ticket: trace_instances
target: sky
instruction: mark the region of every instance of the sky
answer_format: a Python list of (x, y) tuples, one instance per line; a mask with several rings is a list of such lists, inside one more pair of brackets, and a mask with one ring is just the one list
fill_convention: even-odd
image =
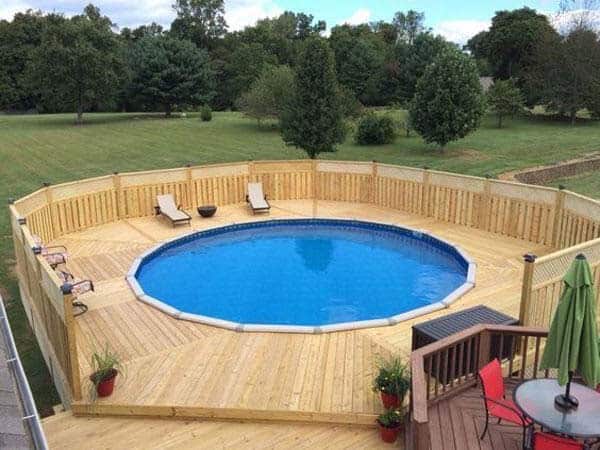
[[(334, 1), (330, 0), (225, 0), (226, 17), (230, 30), (237, 30), (253, 24), (260, 18), (277, 16), (286, 10), (311, 14), (317, 19), (326, 21), (329, 27), (344, 23), (355, 24), (380, 20), (390, 21), (396, 11), (403, 11), (414, 9), (425, 13), (427, 26), (452, 41), (463, 44), (473, 35), (487, 28), (495, 11), (505, 9), (512, 9), (528, 6), (542, 12), (550, 14), (557, 12), (559, 0), (534, 0), (530, 1), (500, 0), (491, 1), (473, 0), (355, 0)], [(171, 6), (172, 0), (0, 0), (0, 19), (10, 20), (15, 12), (29, 9), (40, 9), (47, 12), (60, 12), (69, 15), (80, 13), (85, 5), (91, 2), (100, 8), (103, 14), (107, 15), (120, 27), (133, 27), (154, 21), (168, 27), (174, 16)]]

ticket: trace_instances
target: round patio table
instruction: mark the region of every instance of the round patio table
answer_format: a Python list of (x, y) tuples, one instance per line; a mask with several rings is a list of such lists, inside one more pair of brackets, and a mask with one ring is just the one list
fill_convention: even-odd
[(534, 422), (555, 433), (562, 434), (575, 438), (584, 439), (591, 439), (600, 437), (600, 393), (580, 384), (573, 382), (571, 386), (571, 394), (579, 400), (579, 408), (566, 411), (555, 406), (554, 400), (557, 395), (564, 393), (565, 387), (559, 385), (556, 379), (534, 379), (519, 384), (514, 392), (514, 400), (519, 409)]

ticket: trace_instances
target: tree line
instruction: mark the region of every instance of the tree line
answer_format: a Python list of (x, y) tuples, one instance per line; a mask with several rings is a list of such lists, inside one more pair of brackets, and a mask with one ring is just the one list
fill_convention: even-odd
[(311, 37), (321, 37), (326, 40), (333, 51), (336, 74), (343, 94), (366, 105), (406, 104), (413, 97), (417, 81), (425, 68), (443, 48), (454, 45), (431, 33), (423, 25), (425, 15), (413, 11), (397, 13), (391, 21), (354, 26), (344, 25), (333, 27), (328, 38), (322, 37), (327, 25), (304, 13), (285, 12), (278, 17), (259, 20), (255, 25), (240, 31), (228, 32), (224, 14), (224, 0), (177, 0), (174, 6), (177, 15), (168, 31), (154, 23), (133, 29), (120, 29), (94, 5), (88, 5), (81, 14), (68, 18), (62, 15), (29, 10), (15, 15), (12, 21), (0, 21), (0, 110), (50, 112), (77, 111), (80, 116), (85, 111), (164, 111), (167, 115), (174, 109), (182, 109), (206, 103), (218, 111), (238, 107), (243, 95), (265, 71), (283, 67), (296, 71), (303, 43)]
[[(77, 112), (79, 121), (84, 111), (164, 111), (166, 115), (207, 104), (218, 110), (243, 108), (258, 119), (281, 116), (282, 106), (273, 92), (286, 92), (303, 63), (301, 56), (307, 41), (314, 38), (324, 40), (332, 53), (337, 84), (336, 91), (345, 114), (352, 115), (361, 106), (400, 105), (409, 109), (416, 97), (417, 87), (427, 68), (444, 54), (457, 50), (458, 46), (433, 33), (425, 25), (424, 14), (416, 11), (397, 12), (391, 20), (358, 25), (341, 25), (333, 27), (325, 38), (326, 24), (310, 15), (288, 11), (275, 18), (266, 18), (240, 31), (228, 32), (223, 0), (175, 0), (176, 17), (168, 30), (155, 23), (138, 27), (120, 29), (94, 5), (88, 5), (81, 14), (72, 17), (30, 10), (16, 14), (12, 21), (0, 21), (0, 111)], [(597, 33), (581, 18), (565, 32), (558, 33), (546, 16), (528, 8), (496, 12), (490, 29), (473, 37), (465, 47), (468, 56), (477, 66), (478, 74), (507, 82), (491, 92), (501, 96), (496, 110), (511, 113), (521, 101), (530, 106), (539, 105), (575, 120), (578, 111), (584, 108), (593, 115), (600, 114), (600, 44)], [(565, 0), (562, 4), (575, 10), (577, 1)]]

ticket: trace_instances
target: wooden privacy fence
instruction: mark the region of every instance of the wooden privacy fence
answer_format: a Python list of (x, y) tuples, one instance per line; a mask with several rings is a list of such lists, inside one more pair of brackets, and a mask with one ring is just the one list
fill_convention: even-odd
[[(66, 299), (61, 305), (56, 289), (60, 287), (42, 260), (30, 254), (32, 232), (48, 242), (63, 235), (119, 220), (153, 215), (156, 195), (171, 193), (184, 208), (189, 209), (201, 204), (230, 205), (244, 203), (248, 181), (261, 181), (269, 200), (315, 199), (373, 204), (493, 233), (565, 250), (539, 259), (532, 267), (526, 264), (521, 315), (523, 323), (546, 326), (557, 299), (556, 279), (566, 266), (549, 262), (571, 258), (568, 248), (579, 245), (589, 254), (600, 252), (600, 242), (592, 240), (600, 237), (600, 202), (572, 193), (550, 188), (435, 171), (368, 162), (299, 160), (295, 161), (256, 161), (107, 175), (100, 177), (45, 187), (15, 202), (11, 207), (11, 213), (19, 282), (32, 326), (45, 336), (43, 342), (52, 347), (45, 352), (46, 359), (63, 372), (69, 383), (76, 383), (73, 367), (75, 355), (58, 348), (67, 339), (70, 348), (76, 346)], [(42, 274), (52, 282), (42, 283)]]
[(56, 273), (39, 253), (37, 244), (25, 222), (19, 215), (15, 207), (11, 204), (10, 212), (16, 260), (16, 269), (22, 302), (31, 327), (34, 333), (63, 403), (69, 405), (72, 400), (81, 399), (81, 386), (72, 303), (73, 299), (72, 294), (63, 292), (63, 284)]

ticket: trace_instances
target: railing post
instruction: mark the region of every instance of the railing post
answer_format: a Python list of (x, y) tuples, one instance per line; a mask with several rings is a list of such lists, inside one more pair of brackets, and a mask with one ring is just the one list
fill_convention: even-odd
[(478, 363), (478, 370), (486, 365), (490, 361), (491, 349), (491, 332), (485, 329), (479, 335)]
[(72, 400), (81, 400), (82, 396), (81, 384), (77, 349), (73, 308), (74, 297), (72, 293), (72, 286), (70, 283), (66, 283), (61, 286), (61, 290), (63, 294), (64, 303), (64, 325), (66, 329), (69, 360), (69, 367), (70, 373), (66, 375), (69, 377), (71, 390)]
[(115, 193), (115, 205), (117, 220), (119, 220), (124, 217), (124, 208), (122, 203), (121, 186), (121, 180), (120, 176), (118, 172), (114, 172), (112, 176)]
[(535, 266), (536, 256), (532, 254), (526, 254), (524, 257), (524, 266), (522, 288), (519, 318), (519, 324), (522, 326), (530, 325), (529, 317), (529, 313), (532, 294), (533, 281), (533, 277)]
[(552, 233), (552, 238), (550, 243), (553, 248), (558, 248), (560, 244), (560, 230), (562, 223), (562, 219), (564, 208), (565, 197), (564, 186), (560, 185), (556, 195), (554, 211), (554, 217)]

